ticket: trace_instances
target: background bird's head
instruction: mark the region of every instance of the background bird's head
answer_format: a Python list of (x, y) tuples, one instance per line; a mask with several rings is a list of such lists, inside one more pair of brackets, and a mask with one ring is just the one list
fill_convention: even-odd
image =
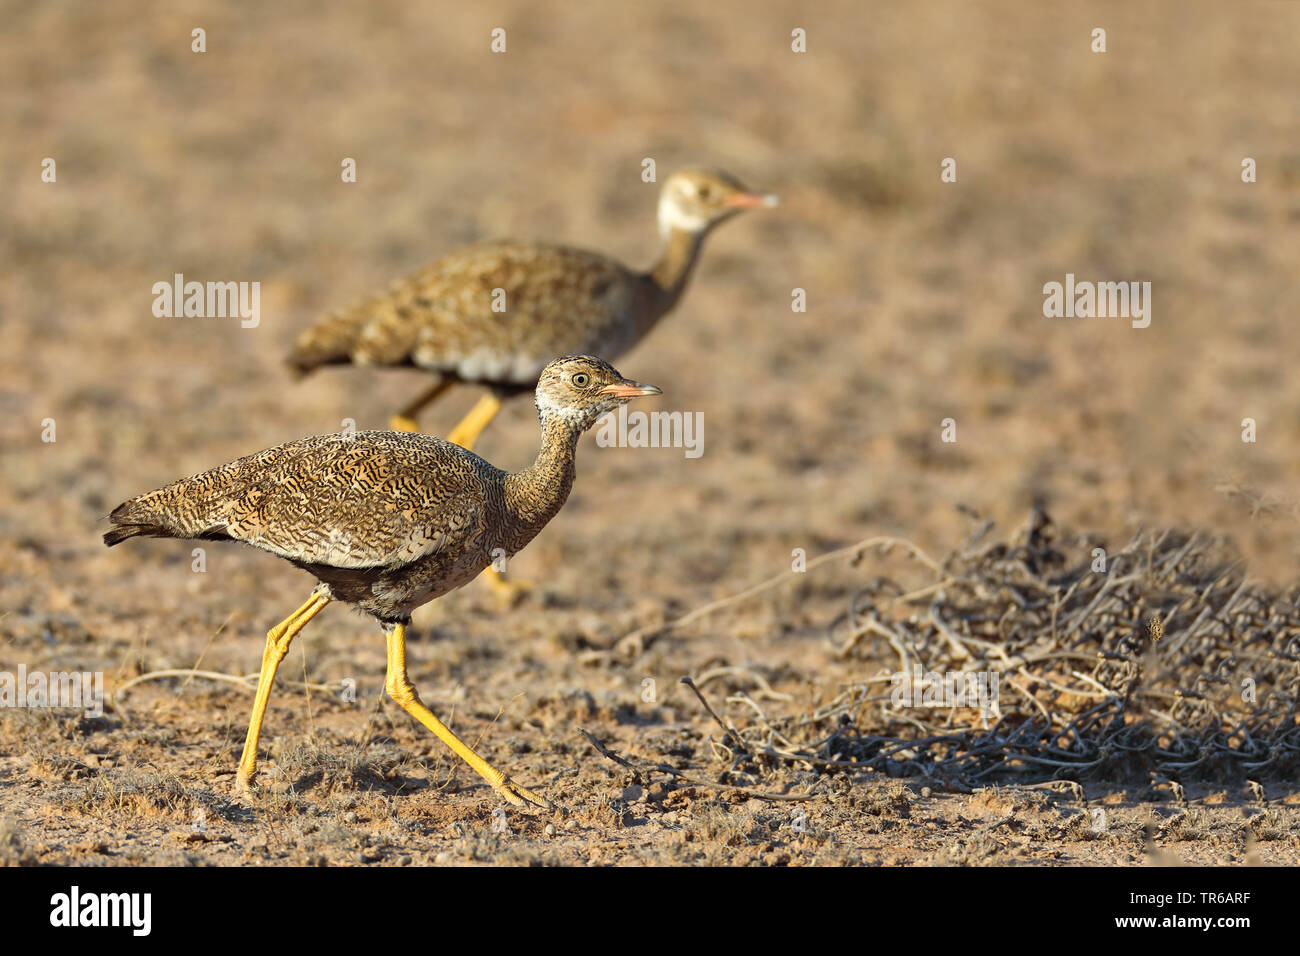
[(771, 207), (778, 204), (777, 196), (751, 192), (732, 176), (722, 171), (695, 169), (689, 169), (675, 172), (664, 182), (660, 194), (658, 210), (659, 229), (665, 239), (673, 229), (695, 234), (703, 234), (722, 221), (745, 209)]
[(536, 390), (536, 404), (541, 420), (559, 419), (582, 431), (590, 428), (600, 416), (635, 397), (662, 394), (659, 388), (626, 379), (611, 365), (594, 356), (568, 356), (551, 361), (541, 372)]

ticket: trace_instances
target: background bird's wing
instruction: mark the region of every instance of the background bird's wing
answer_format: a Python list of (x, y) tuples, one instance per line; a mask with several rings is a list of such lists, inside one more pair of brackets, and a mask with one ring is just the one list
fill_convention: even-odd
[(317, 365), (345, 362), (384, 365), (412, 364), (476, 381), (531, 384), (544, 364), (558, 354), (591, 352), (609, 337), (618, 317), (632, 307), (638, 279), (620, 264), (597, 254), (559, 245), (503, 241), (479, 244), (450, 254), (394, 285), (386, 294), (329, 318), (302, 333), (288, 362), (304, 373)]

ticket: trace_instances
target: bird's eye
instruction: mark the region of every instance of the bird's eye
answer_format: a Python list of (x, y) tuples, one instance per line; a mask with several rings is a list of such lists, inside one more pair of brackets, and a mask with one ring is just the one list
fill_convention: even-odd
[(590, 376), (585, 373), (577, 373), (572, 376), (571, 381), (574, 386), (580, 388), (586, 387), (590, 381)]
[(698, 190), (698, 199), (704, 202), (709, 202), (712, 198), (712, 189), (707, 185), (701, 185)]

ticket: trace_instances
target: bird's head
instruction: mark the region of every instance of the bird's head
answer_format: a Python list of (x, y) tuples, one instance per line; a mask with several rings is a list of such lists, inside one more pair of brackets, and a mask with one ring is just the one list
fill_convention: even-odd
[(568, 356), (551, 361), (541, 372), (535, 393), (538, 412), (544, 423), (549, 419), (560, 420), (580, 431), (591, 428), (599, 417), (636, 397), (662, 394), (659, 388), (626, 379), (609, 364), (594, 356)]
[(659, 197), (658, 216), (660, 233), (666, 238), (674, 229), (701, 236), (719, 223), (745, 209), (771, 207), (779, 204), (776, 196), (751, 192), (732, 176), (722, 171), (695, 169), (688, 169), (674, 173), (663, 184)]

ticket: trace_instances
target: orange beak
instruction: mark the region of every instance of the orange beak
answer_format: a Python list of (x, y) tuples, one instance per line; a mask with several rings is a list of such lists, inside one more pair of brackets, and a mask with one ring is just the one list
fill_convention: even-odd
[(763, 208), (776, 207), (779, 203), (779, 198), (773, 194), (760, 194), (739, 192), (733, 195), (723, 204), (730, 208), (740, 209)]
[(662, 390), (656, 386), (625, 380), (621, 382), (608, 385), (600, 389), (598, 394), (624, 399), (662, 394)]

